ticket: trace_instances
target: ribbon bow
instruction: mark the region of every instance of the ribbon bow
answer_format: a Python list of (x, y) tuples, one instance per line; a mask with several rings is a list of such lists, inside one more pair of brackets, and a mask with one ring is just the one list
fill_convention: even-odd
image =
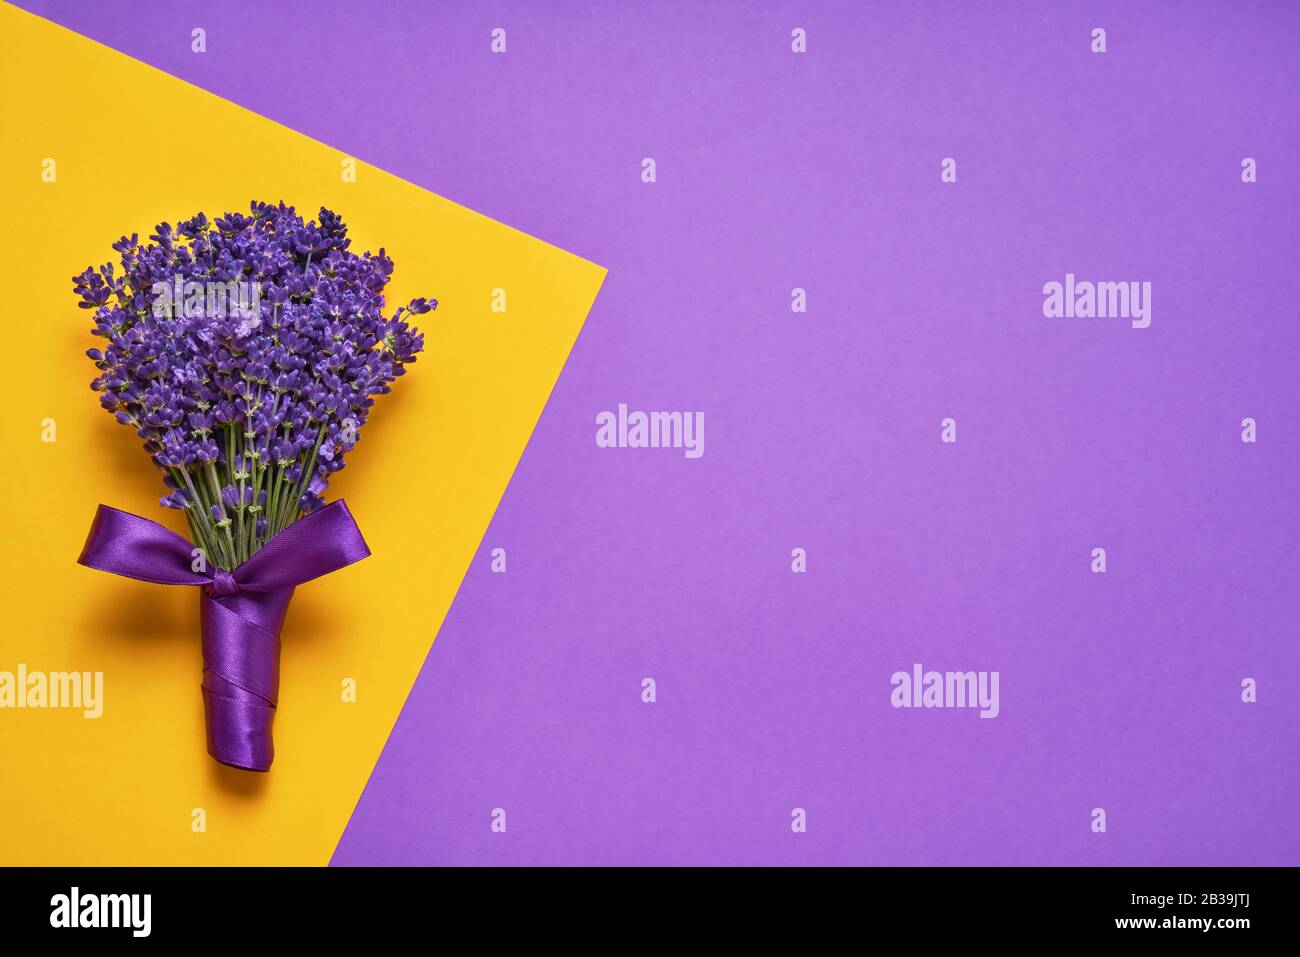
[(143, 581), (165, 584), (200, 586), (204, 695), (208, 752), (221, 763), (250, 770), (268, 771), (274, 756), (271, 727), (278, 698), (280, 631), (294, 587), (365, 558), (371, 553), (345, 504), (340, 499), (310, 514), (283, 530), (248, 560), (233, 570), (194, 571), (194, 545), (154, 521), (100, 504), (78, 563), (92, 568)]

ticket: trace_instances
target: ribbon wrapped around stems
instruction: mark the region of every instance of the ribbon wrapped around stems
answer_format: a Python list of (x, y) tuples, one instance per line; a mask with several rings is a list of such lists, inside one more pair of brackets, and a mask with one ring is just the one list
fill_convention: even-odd
[(89, 567), (143, 581), (165, 584), (202, 586), (200, 601), (205, 709), (208, 753), (219, 762), (241, 769), (267, 771), (273, 761), (272, 724), (278, 698), (280, 642), (279, 634), (294, 587), (365, 558), (371, 553), (345, 504), (340, 500), (314, 511), (283, 530), (235, 570), (194, 571), (194, 545), (154, 521), (100, 504), (78, 563)]

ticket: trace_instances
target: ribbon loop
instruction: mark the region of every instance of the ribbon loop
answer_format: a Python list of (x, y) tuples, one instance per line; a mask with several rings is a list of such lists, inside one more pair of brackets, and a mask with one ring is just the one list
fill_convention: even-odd
[(101, 504), (98, 508), (78, 562), (85, 566), (139, 580), (163, 584), (203, 585), (212, 583), (212, 576), (194, 571), (191, 566), (193, 546), (185, 539), (159, 524), (148, 519)]
[(345, 504), (339, 499), (290, 525), (234, 571), (195, 572), (192, 566), (193, 545), (156, 522), (100, 504), (78, 562), (88, 567), (153, 583), (203, 586), (201, 610), (204, 668), (203, 682), (209, 754), (222, 763), (251, 770), (268, 771), (273, 758), (271, 727), (278, 698), (280, 631), (294, 587), (365, 558), (371, 553)]

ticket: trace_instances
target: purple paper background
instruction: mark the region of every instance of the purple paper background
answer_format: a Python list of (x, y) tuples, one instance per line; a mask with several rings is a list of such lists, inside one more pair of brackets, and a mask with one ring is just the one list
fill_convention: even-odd
[[(335, 864), (1300, 864), (1297, 609), (1297, 241), (1300, 237), (1300, 9), (1291, 3), (863, 4), (296, 3), (28, 2), (23, 6), (479, 211), (609, 267), (609, 277), (335, 856)], [(1001, 716), (889, 707), (889, 676), (916, 661), (934, 669), (1001, 671)], [(1044, 319), (1041, 286), (1070, 270), (1083, 279), (1152, 281), (1153, 325)], [(706, 455), (692, 462), (676, 451), (597, 449), (594, 416), (617, 406), (705, 411)], [(959, 420), (958, 445), (939, 443), (942, 417)], [(509, 549), (508, 574), (488, 571), (493, 546)], [(509, 53), (489, 53), (489, 30), (507, 28)], [(1259, 444), (1239, 441), (1242, 417), (1259, 420)], [(1259, 679), (1259, 703), (1240, 702), (1242, 677)], [(808, 289), (809, 313), (790, 313), (792, 287)], [(1089, 573), (1094, 546), (1108, 549), (1108, 574)], [(1089, 52), (1092, 27), (1108, 29), (1108, 53)], [(792, 27), (808, 30), (808, 54), (790, 53)], [(192, 27), (207, 29), (208, 54), (190, 53)], [(808, 574), (789, 571), (794, 546), (808, 549)], [(1240, 182), (1243, 156), (1258, 159), (1259, 182)], [(944, 156), (959, 161), (957, 184), (939, 182)], [(791, 833), (791, 808), (808, 809), (808, 833)], [(643, 156), (657, 159), (658, 183), (639, 181)], [(508, 833), (489, 830), (494, 807), (508, 810)], [(658, 681), (657, 703), (639, 700), (644, 676)], [(1096, 806), (1109, 812), (1107, 834), (1088, 827)]]

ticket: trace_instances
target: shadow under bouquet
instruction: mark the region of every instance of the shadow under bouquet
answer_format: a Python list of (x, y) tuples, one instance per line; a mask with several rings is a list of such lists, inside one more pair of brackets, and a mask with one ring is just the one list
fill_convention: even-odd
[(322, 207), (318, 221), (306, 222), (291, 206), (254, 202), (249, 214), (231, 213), (210, 222), (202, 212), (174, 227), (162, 222), (146, 244), (125, 236), (112, 246), (120, 258), (120, 272), (111, 262), (73, 277), (80, 308), (94, 311), (94, 334), (107, 342), (86, 353), (100, 372), (91, 384), (105, 410), (141, 437), (168, 490), (161, 503), (186, 515), (191, 541), (148, 519), (100, 504), (79, 563), (142, 581), (199, 586), (207, 750), (220, 763), (251, 770), (268, 771), (273, 759), (272, 724), (278, 698), (280, 631), (294, 587), (366, 557), (370, 551), (342, 500), (324, 504), (329, 476), (343, 467), (377, 395), (386, 394), (423, 347), (423, 337), (406, 319), (437, 307), (436, 301), (418, 298), (386, 317), (384, 291), (394, 266), (384, 252), (353, 253), (342, 218)]

